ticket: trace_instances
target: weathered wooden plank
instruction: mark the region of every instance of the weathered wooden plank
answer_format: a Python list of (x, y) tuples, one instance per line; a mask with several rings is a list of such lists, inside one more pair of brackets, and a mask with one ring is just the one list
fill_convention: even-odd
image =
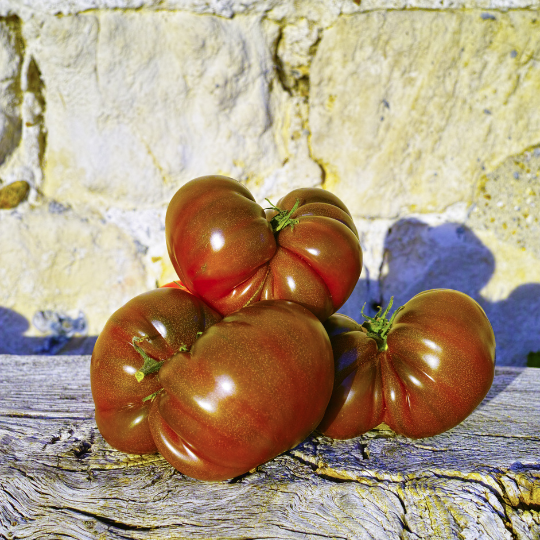
[(351, 441), (335, 441), (315, 434), (293, 450), (264, 465), (255, 472), (229, 482), (205, 483), (184, 477), (157, 455), (132, 456), (115, 451), (100, 436), (95, 424), (90, 390), (88, 357), (26, 357), (0, 356), (0, 521), (0, 537), (16, 539), (39, 538), (115, 539), (224, 538), (324, 538), (397, 539), (442, 538), (540, 539), (540, 369), (498, 368), (492, 389), (482, 404), (464, 423), (445, 434), (416, 442), (396, 435), (383, 427)]

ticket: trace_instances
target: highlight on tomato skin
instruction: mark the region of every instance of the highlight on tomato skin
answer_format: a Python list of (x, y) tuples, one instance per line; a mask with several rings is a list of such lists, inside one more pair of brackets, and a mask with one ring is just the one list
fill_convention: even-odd
[(227, 316), (201, 334), (189, 351), (180, 352), (165, 361), (159, 372), (159, 379), (163, 389), (153, 400), (149, 418), (151, 433), (159, 451), (167, 461), (183, 474), (197, 479), (211, 481), (226, 480), (245, 473), (299, 444), (315, 429), (322, 419), (332, 391), (333, 381), (333, 356), (329, 339), (320, 321), (306, 308), (288, 301), (273, 300), (255, 303)]
[(324, 323), (332, 343), (335, 362), (335, 382), (332, 396), (324, 418), (317, 429), (326, 435), (338, 439), (346, 439), (358, 436), (384, 422), (397, 433), (414, 439), (434, 436), (455, 427), (471, 414), (487, 395), (493, 381), (495, 365), (495, 338), (490, 322), (478, 303), (463, 292), (446, 289), (435, 289), (419, 293), (388, 318), (389, 309), (359, 323), (344, 315), (334, 314)]
[(214, 175), (196, 178), (180, 188), (171, 200), (166, 214), (165, 229), (168, 252), (174, 268), (185, 287), (217, 311), (224, 315), (261, 300), (283, 299), (298, 303), (309, 309), (322, 321), (344, 304), (354, 289), (362, 269), (362, 254), (357, 231), (349, 211), (335, 195), (321, 188), (305, 188), (294, 190), (275, 204), (269, 202), (266, 210), (259, 205), (246, 187), (232, 178)]
[(177, 288), (161, 288), (138, 295), (112, 314), (97, 339), (91, 359), (90, 374), (92, 394), (94, 400), (96, 423), (105, 440), (113, 447), (127, 453), (140, 454), (157, 452), (157, 448), (150, 433), (148, 418), (152, 402), (143, 399), (162, 388), (156, 373), (147, 374), (139, 383), (136, 376), (144, 361), (137, 347), (156, 361), (162, 361), (176, 353), (179, 348), (189, 347), (194, 343), (200, 332), (221, 319), (220, 315), (188, 292)]

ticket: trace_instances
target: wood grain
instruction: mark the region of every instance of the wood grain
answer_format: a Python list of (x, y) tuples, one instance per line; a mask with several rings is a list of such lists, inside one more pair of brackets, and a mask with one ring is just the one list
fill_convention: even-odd
[(190, 538), (325, 539), (540, 539), (540, 369), (497, 368), (494, 386), (480, 407), (464, 423), (443, 435), (416, 441), (397, 436), (383, 426), (351, 441), (335, 441), (315, 434), (291, 451), (258, 468), (255, 472), (227, 482), (206, 483), (190, 479), (175, 471), (159, 455), (133, 456), (114, 451), (103, 439), (95, 425), (93, 403), (89, 386), (89, 356), (25, 357), (0, 356), (0, 537), (10, 539), (172, 539)]

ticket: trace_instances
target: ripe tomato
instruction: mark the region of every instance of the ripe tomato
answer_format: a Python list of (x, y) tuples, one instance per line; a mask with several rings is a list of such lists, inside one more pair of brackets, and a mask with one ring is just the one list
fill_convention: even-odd
[(191, 347), (199, 333), (222, 318), (191, 293), (175, 288), (163, 288), (144, 293), (132, 299), (111, 316), (96, 341), (91, 360), (91, 386), (95, 407), (95, 415), (98, 428), (107, 442), (117, 449), (130, 453), (147, 453), (156, 452), (156, 447), (149, 430), (148, 415), (152, 402), (142, 400), (162, 387), (156, 374), (149, 374), (139, 383), (135, 376), (144, 361), (136, 347), (140, 347), (146, 354), (158, 361), (166, 360), (183, 347)]
[(328, 436), (339, 439), (345, 439), (357, 436), (384, 422), (397, 433), (413, 438), (429, 437), (443, 432), (459, 424), (478, 406), (487, 393), (493, 381), (495, 360), (495, 338), (490, 322), (482, 309), (472, 298), (461, 292), (445, 289), (423, 291), (394, 313), (390, 320), (385, 319), (389, 309), (373, 318), (367, 317), (362, 326), (345, 315), (337, 314), (330, 317), (324, 325), (330, 336), (335, 358), (335, 385), (328, 409), (318, 429)]
[(205, 480), (224, 480), (242, 474), (299, 444), (321, 421), (332, 392), (334, 367), (331, 345), (323, 326), (311, 312), (296, 303), (278, 300), (260, 302), (237, 311), (207, 329), (196, 341), (189, 352), (180, 352), (165, 361), (159, 372), (159, 380), (164, 389), (154, 399), (149, 418), (151, 433), (159, 451), (177, 469), (188, 476)]
[(256, 202), (249, 190), (235, 180), (222, 176), (206, 176), (192, 180), (179, 189), (170, 202), (166, 216), (166, 240), (171, 261), (180, 279), (186, 287), (220, 313), (227, 314), (260, 300), (284, 299), (302, 304), (315, 314), (320, 320), (324, 320), (347, 300), (356, 285), (362, 269), (362, 254), (355, 225), (347, 208), (334, 194), (318, 188), (307, 188), (294, 190), (278, 202), (276, 207), (266, 212)]

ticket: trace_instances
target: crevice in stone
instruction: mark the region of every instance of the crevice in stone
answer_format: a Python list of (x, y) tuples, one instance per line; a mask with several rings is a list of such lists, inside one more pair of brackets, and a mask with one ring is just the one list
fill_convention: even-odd
[(45, 86), (40, 69), (34, 57), (30, 57), (28, 64), (27, 72), (26, 76), (27, 80), (27, 91), (33, 94), (40, 107), (40, 111), (35, 120), (35, 125), (39, 125), (40, 129), (38, 139), (38, 159), (40, 168), (43, 169), (45, 152), (47, 143), (47, 133), (44, 124), (44, 119), (46, 107), (45, 96)]
[[(18, 59), (18, 69), (11, 86), (11, 90), (15, 93), (16, 99), (13, 105), (18, 111), (17, 115), (19, 127), (16, 141), (11, 144), (12, 148), (8, 155), (15, 154), (9, 161), (4, 160), (6, 165), (4, 172), (10, 179), (11, 183), (16, 184), (17, 182), (26, 184), (29, 194), (21, 197), (19, 203), (28, 198), (34, 200), (41, 187), (44, 158), (46, 146), (46, 130), (44, 126), (45, 100), (45, 87), (38, 64), (32, 55), (23, 35), (23, 22), (15, 15), (1, 20), (13, 37), (13, 47)], [(7, 156), (0, 156), (1, 161)]]
[(283, 90), (292, 97), (292, 91), (288, 84), (284, 65), (278, 51), (281, 42), (283, 38), (283, 27), (279, 26), (278, 34), (273, 45), (272, 57), (275, 70), (277, 78)]
[(312, 133), (309, 122), (310, 108), (311, 79), (311, 66), (318, 50), (318, 48), (322, 40), (324, 29), (322, 28), (318, 28), (318, 33), (316, 41), (310, 46), (309, 50), (310, 58), (308, 67), (309, 69), (308, 74), (303, 84), (302, 93), (305, 97), (307, 105), (306, 117), (304, 121), (304, 128), (308, 133), (307, 141), (309, 156), (319, 167), (321, 171), (321, 187), (325, 189), (328, 176), (326, 167), (322, 160), (318, 159), (315, 155), (313, 150), (311, 141)]
[[(21, 80), (22, 60), (24, 56), (24, 42), (22, 38), (22, 23), (18, 16), (11, 16), (4, 18), (0, 18), (0, 21), (8, 31), (10, 46), (14, 52), (18, 59), (17, 71), (12, 78), (8, 79), (7, 84), (4, 80), (6, 95), (13, 95), (13, 102), (7, 104), (7, 108), (3, 110), (8, 127), (4, 132), (3, 140), (0, 140), (0, 166), (4, 165), (12, 154), (14, 153), (21, 143), (22, 135), (22, 126), (21, 109), (22, 101)], [(3, 144), (7, 139), (11, 139), (7, 144)]]

